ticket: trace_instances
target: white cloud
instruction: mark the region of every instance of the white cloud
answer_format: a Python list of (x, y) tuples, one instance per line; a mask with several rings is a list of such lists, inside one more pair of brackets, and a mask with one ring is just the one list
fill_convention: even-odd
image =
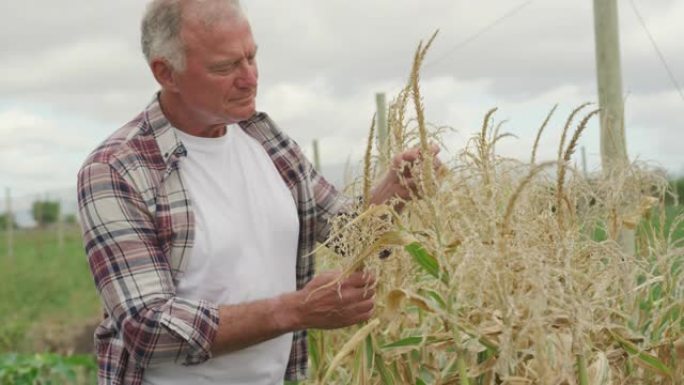
[(21, 194), (31, 193), (74, 185), (78, 168), (89, 151), (96, 143), (91, 133), (82, 131), (81, 122), (57, 118), (48, 114), (45, 116), (19, 108), (13, 108), (0, 111), (0, 168), (0, 178), (5, 186), (11, 186)]
[[(439, 28), (440, 33), (427, 59), (421, 82), (429, 121), (452, 126), (459, 132), (448, 139), (458, 147), (480, 126), (483, 115), (490, 107), (499, 106), (498, 118), (511, 120), (506, 127), (521, 138), (502, 143), (500, 150), (507, 155), (527, 158), (536, 129), (554, 103), (560, 103), (558, 114), (542, 140), (541, 157), (553, 157), (558, 129), (571, 109), (583, 102), (596, 99), (592, 3), (561, 0), (534, 1), (491, 28), (485, 27), (524, 2), (501, 0), (468, 1), (462, 0), (356, 0), (300, 1), (245, 0), (258, 43), (261, 81), (259, 108), (265, 110), (310, 153), (312, 139), (319, 138), (324, 164), (339, 164), (360, 158), (375, 104), (374, 93), (384, 91), (390, 99), (406, 81), (417, 42)], [(73, 183), (73, 172), (89, 149), (140, 111), (148, 102), (157, 87), (139, 51), (139, 22), (145, 3), (139, 0), (122, 0), (114, 2), (25, 0), (1, 2), (0, 69), (0, 153), (3, 163), (16, 164), (10, 180), (6, 170), (0, 171), (0, 179), (25, 184)], [(629, 153), (644, 159), (656, 159), (671, 170), (680, 171), (684, 162), (677, 148), (684, 138), (681, 113), (684, 102), (679, 98), (628, 2), (620, 3), (620, 14), (624, 91), (629, 94), (626, 107)], [(683, 34), (684, 2), (677, 0), (635, 1), (679, 82), (684, 85), (684, 52), (679, 41)], [(598, 165), (598, 127), (590, 127), (582, 140), (594, 165)], [(475, 34), (475, 40), (452, 49)]]
[(68, 150), (82, 150), (88, 142), (84, 140), (84, 135), (77, 135), (69, 130), (60, 130), (56, 123), (42, 116), (20, 109), (17, 108), (0, 111), (0, 135), (3, 139), (0, 148), (4, 149), (13, 148), (21, 148), (34, 147), (43, 150), (58, 147)]
[(50, 47), (44, 50), (6, 57), (2, 65), (4, 75), (0, 81), (0, 87), (10, 92), (21, 94), (29, 92), (43, 92), (48, 91), (66, 93), (85, 90), (96, 94), (101, 87), (120, 87), (126, 84), (130, 85), (132, 81), (130, 73), (136, 74), (144, 64), (139, 54), (131, 49), (130, 45), (124, 41), (114, 38), (104, 39), (86, 39), (62, 46)]

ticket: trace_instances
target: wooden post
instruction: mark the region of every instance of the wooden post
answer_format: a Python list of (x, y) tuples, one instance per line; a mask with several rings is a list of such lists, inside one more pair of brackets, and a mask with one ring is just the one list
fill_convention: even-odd
[(314, 165), (315, 169), (319, 172), (321, 172), (321, 168), (319, 151), (319, 147), (318, 140), (314, 138), (313, 143), (313, 149)]
[(594, 12), (596, 51), (597, 73), (600, 114), (601, 134), (601, 154), (603, 169), (609, 173), (626, 167), (629, 162), (626, 149), (626, 143), (624, 129), (624, 107), (621, 74), (618, 22), (617, 0), (594, 0)]
[[(600, 113), (601, 137), (601, 157), (604, 174), (609, 176), (622, 171), (629, 165), (626, 147), (624, 120), (624, 107), (622, 89), (618, 23), (618, 12), (616, 0), (594, 0), (594, 17), (596, 48), (597, 75)], [(635, 251), (635, 231), (623, 228), (618, 236), (618, 241), (626, 253), (633, 255)]]
[[(622, 93), (617, 4), (616, 0), (593, 0), (596, 49), (597, 77), (599, 99), (601, 135), (601, 157), (603, 172), (606, 177), (611, 178), (625, 170), (629, 164), (626, 147), (624, 123), (624, 106)], [(622, 279), (624, 294), (623, 300), (628, 313), (634, 311), (636, 305), (634, 298), (633, 289), (636, 284), (636, 278), (626, 265)], [(623, 226), (617, 235), (617, 241), (626, 256), (634, 256), (636, 251), (635, 244), (635, 231), (628, 229)]]
[(36, 228), (36, 232), (35, 243), (37, 252), (42, 258), (43, 252), (44, 232), (43, 209), (42, 198), (38, 194), (36, 200), (37, 204), (34, 216), (37, 224)]
[(63, 203), (62, 199), (59, 199), (58, 201), (59, 207), (58, 205), (57, 222), (56, 226), (57, 228), (57, 234), (58, 250), (61, 255), (64, 250), (64, 243), (65, 245), (64, 236), (65, 238), (64, 231), (64, 226)]
[(586, 150), (585, 146), (583, 146), (581, 147), (581, 151), (582, 169), (584, 178), (588, 178), (587, 160), (586, 155)]
[(387, 113), (386, 98), (385, 93), (376, 93), (376, 121), (377, 143), (378, 152), (380, 156), (381, 167), (384, 169), (386, 168), (390, 158), (388, 140)]
[(6, 222), (5, 226), (6, 230), (7, 252), (8, 258), (13, 258), (14, 253), (13, 246), (13, 217), (12, 206), (11, 193), (10, 188), (6, 188), (6, 208), (5, 212), (6, 218)]

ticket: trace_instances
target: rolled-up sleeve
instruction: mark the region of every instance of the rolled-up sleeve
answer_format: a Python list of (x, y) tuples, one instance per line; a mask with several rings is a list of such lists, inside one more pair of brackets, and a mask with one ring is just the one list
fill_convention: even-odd
[(316, 224), (315, 237), (318, 242), (325, 242), (330, 235), (331, 225), (331, 220), (336, 216), (342, 213), (352, 214), (354, 208), (355, 200), (346, 196), (341, 193), (321, 175), (316, 170), (307, 160), (305, 164), (309, 171), (308, 174), (312, 184), (314, 198), (316, 206)]
[(109, 164), (96, 162), (85, 165), (80, 171), (78, 177), (78, 191), (79, 211), (85, 247), (96, 286), (108, 314), (111, 318), (126, 349), (130, 355), (131, 363), (143, 368), (157, 362), (172, 361), (187, 365), (204, 362), (211, 357), (210, 349), (218, 327), (218, 308), (216, 304), (177, 297), (167, 256), (162, 251), (156, 230), (154, 215), (149, 211), (139, 192), (130, 184)]

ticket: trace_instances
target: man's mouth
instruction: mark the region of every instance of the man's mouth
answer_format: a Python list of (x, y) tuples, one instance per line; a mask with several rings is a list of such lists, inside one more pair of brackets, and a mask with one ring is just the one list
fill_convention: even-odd
[(242, 102), (253, 99), (255, 96), (254, 92), (246, 95), (232, 99), (231, 102)]

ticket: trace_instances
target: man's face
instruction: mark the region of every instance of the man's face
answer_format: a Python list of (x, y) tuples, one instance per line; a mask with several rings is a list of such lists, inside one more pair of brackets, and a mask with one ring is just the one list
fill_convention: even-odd
[(185, 21), (181, 34), (186, 50), (186, 65), (185, 70), (175, 74), (177, 89), (180, 97), (193, 115), (203, 123), (212, 125), (233, 123), (250, 118), (255, 112), (255, 101), (258, 73), (255, 59), (257, 47), (254, 42), (249, 24), (245, 19), (226, 18), (208, 27), (200, 23), (189, 20)]

